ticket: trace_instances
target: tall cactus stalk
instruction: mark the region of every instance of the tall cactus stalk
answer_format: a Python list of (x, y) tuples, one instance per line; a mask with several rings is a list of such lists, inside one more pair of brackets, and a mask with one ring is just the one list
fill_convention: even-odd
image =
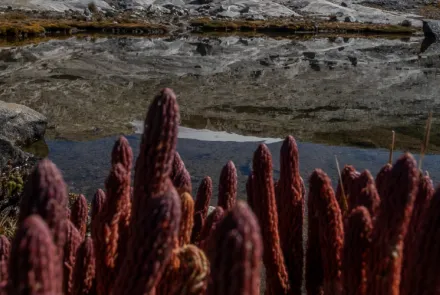
[(56, 266), (59, 262), (56, 247), (53, 242), (52, 235), (47, 225), (39, 215), (32, 214), (22, 220), (12, 243), (10, 261), (8, 270), (9, 274), (8, 287), (8, 294), (21, 295), (39, 295), (60, 294), (62, 280), (59, 280), (56, 272), (60, 268)]
[(187, 193), (192, 194), (192, 186), (191, 177), (184, 164), (178, 152), (175, 152), (175, 155), (173, 161), (172, 169), (170, 177), (179, 195), (181, 195), (186, 192)]
[(104, 191), (100, 189), (98, 189), (94, 196), (93, 201), (92, 199), (91, 214), (91, 234), (95, 249), (99, 249), (100, 245), (104, 243), (101, 239), (100, 230), (101, 225), (100, 224), (101, 220), (101, 216), (106, 199), (106, 195)]
[(299, 172), (299, 158), (298, 150), (295, 139), (289, 135), (284, 141), (281, 148), (280, 159), (280, 177), (278, 182), (277, 199), (277, 203), (279, 222), (279, 233), (286, 266), (288, 272), (292, 294), (301, 294), (301, 290), (303, 278), (304, 255), (303, 244), (303, 231), (304, 203), (302, 181)]
[(91, 238), (87, 237), (79, 247), (76, 259), (73, 276), (73, 295), (96, 295), (96, 279), (95, 281), (96, 268), (94, 250), (93, 242)]
[(283, 255), (281, 248), (278, 230), (278, 218), (274, 188), (272, 166), (272, 158), (269, 150), (266, 145), (260, 144), (254, 154), (253, 161), (253, 170), (254, 178), (252, 182), (253, 186), (252, 190), (254, 211), (258, 219), (261, 228), (264, 246), (263, 260), (266, 270), (266, 285), (269, 291), (273, 294), (289, 294), (290, 290), (288, 275), (285, 267)]
[(401, 275), (401, 269), (403, 250), (403, 244), (409, 222), (411, 217), (414, 200), (418, 191), (419, 177), (419, 172), (417, 168), (417, 164), (412, 155), (407, 153), (400, 157), (393, 167), (386, 180), (387, 186), (382, 188), (385, 194), (381, 198), (380, 210), (375, 223), (372, 235), (372, 245), (369, 257), (367, 270), (368, 283), (367, 294), (372, 295), (380, 295), (384, 294), (393, 295), (398, 295)]
[(194, 220), (194, 202), (190, 194), (185, 192), (181, 196), (181, 204), (182, 212), (179, 233), (179, 246), (181, 247), (185, 245), (190, 243), (191, 233), (193, 228)]
[(86, 232), (87, 228), (88, 210), (88, 204), (86, 199), (84, 195), (81, 194), (75, 201), (72, 206), (71, 214), (70, 218), (71, 222), (75, 225), (79, 232), (83, 240), (85, 237)]
[(367, 282), (366, 273), (367, 253), (371, 245), (371, 234), (373, 226), (369, 211), (368, 209), (363, 206), (359, 206), (352, 210), (347, 219), (347, 223), (344, 242), (342, 270), (344, 295), (366, 295)]
[(350, 197), (349, 208), (350, 212), (355, 208), (359, 206), (363, 206), (368, 209), (370, 215), (373, 220), (377, 213), (380, 203), (380, 198), (376, 188), (375, 181), (373, 177), (369, 171), (365, 169), (354, 181), (352, 186), (350, 190)]
[(328, 176), (320, 169), (316, 169), (312, 174), (309, 181), (310, 185), (309, 191), (308, 202), (309, 230), (307, 251), (306, 274), (306, 286), (309, 295), (316, 294), (340, 294), (342, 290), (341, 273), (342, 255), (344, 234), (342, 218), (342, 215)]
[(377, 175), (375, 180), (376, 184), (376, 187), (380, 198), (382, 198), (388, 194), (387, 190), (389, 186), (389, 180), (391, 173), (392, 169), (392, 165), (388, 163), (387, 164), (383, 166)]
[(212, 181), (210, 177), (206, 176), (202, 181), (200, 185), (198, 190), (194, 207), (194, 224), (191, 237), (191, 242), (196, 245), (200, 239), (200, 234), (203, 227), (208, 214), (208, 210), (210, 202), (212, 195)]
[(8, 264), (10, 255), (11, 247), (10, 243), (7, 237), (1, 234), (0, 239), (0, 285), (6, 283), (8, 280)]
[(76, 260), (77, 251), (80, 246), (82, 242), (82, 238), (80, 233), (72, 222), (68, 221), (67, 223), (66, 238), (66, 242), (64, 248), (63, 271), (63, 294), (67, 295), (71, 295), (73, 290), (73, 273)]
[(198, 244), (200, 248), (206, 250), (207, 243), (209, 239), (209, 238), (215, 230), (219, 222), (223, 219), (225, 212), (222, 207), (216, 207), (214, 211), (210, 214), (208, 215), (205, 223), (200, 235), (200, 240), (199, 244)]
[(263, 251), (263, 244), (259, 225), (256, 217), (248, 206), (243, 201), (238, 201), (237, 205), (228, 212), (224, 218), (218, 225), (214, 233), (209, 240), (207, 254), (211, 263), (212, 274), (208, 289), (208, 294), (217, 295), (225, 294), (238, 295), (260, 295), (260, 281), (261, 263)]
[(234, 164), (232, 161), (228, 161), (228, 162), (223, 168), (221, 172), (219, 183), (219, 187), (218, 202), (217, 206), (222, 207), (226, 211), (230, 210), (234, 206), (236, 202), (237, 194), (237, 172)]
[(349, 204), (351, 201), (352, 196), (351, 195), (351, 189), (355, 181), (361, 175), (353, 166), (349, 165), (345, 165), (341, 173), (342, 187), (341, 185), (341, 181), (338, 181), (336, 192), (336, 198), (342, 213), (343, 217), (347, 216), (350, 212)]

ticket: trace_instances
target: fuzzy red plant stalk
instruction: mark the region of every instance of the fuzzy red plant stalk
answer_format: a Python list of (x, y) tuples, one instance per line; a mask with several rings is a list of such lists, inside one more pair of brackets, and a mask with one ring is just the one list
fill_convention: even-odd
[(373, 177), (369, 171), (367, 169), (361, 173), (357, 179), (355, 179), (350, 189), (349, 211), (351, 212), (353, 209), (359, 206), (363, 206), (367, 208), (370, 214), (370, 215), (373, 220), (376, 215), (380, 204), (380, 198), (376, 188), (375, 181)]
[(188, 171), (187, 171), (185, 167), (176, 177), (173, 183), (179, 195), (181, 195), (184, 193), (192, 194), (192, 186), (191, 177)]
[(249, 206), (252, 210), (255, 210), (254, 206), (253, 197), (253, 182), (255, 177), (254, 176), (253, 172), (251, 172), (248, 177), (246, 184), (247, 202)]
[(100, 223), (100, 214), (102, 214), (103, 208), (106, 200), (106, 196), (105, 192), (101, 189), (98, 189), (93, 198), (91, 208), (91, 233), (92, 239), (95, 245), (95, 250), (99, 249), (98, 248), (98, 245), (102, 243), (100, 239), (99, 231)]
[(124, 136), (120, 136), (113, 146), (111, 157), (111, 162), (112, 166), (113, 166), (119, 163), (130, 173), (131, 173), (133, 157), (133, 153), (128, 141)]
[(88, 211), (88, 204), (86, 199), (84, 195), (81, 194), (75, 201), (72, 206), (70, 221), (76, 226), (83, 240), (85, 237), (87, 227)]
[(217, 224), (221, 221), (224, 216), (225, 212), (222, 207), (216, 207), (214, 211), (210, 214), (208, 215), (205, 223), (200, 235), (200, 238), (199, 247), (204, 250), (206, 249), (206, 245), (211, 234), (215, 231)]
[(58, 280), (56, 272), (59, 268), (57, 265), (59, 262), (56, 252), (56, 246), (54, 245), (52, 235), (47, 225), (39, 215), (32, 214), (22, 220), (12, 243), (11, 252), (8, 270), (9, 274), (8, 285), (8, 294), (21, 295), (49, 295), (60, 294), (62, 280)]
[(154, 195), (158, 196), (163, 194), (166, 190), (166, 180), (170, 177), (172, 170), (172, 165), (175, 155), (178, 131), (179, 113), (179, 109), (174, 92), (170, 88), (165, 88), (156, 96), (150, 106), (145, 120), (143, 133), (140, 146), (140, 152), (136, 162), (133, 195), (133, 220), (139, 220), (145, 213), (142, 209), (146, 209), (140, 204), (146, 201)]
[(198, 190), (194, 207), (194, 224), (191, 237), (191, 241), (193, 244), (197, 244), (200, 238), (200, 234), (203, 227), (208, 214), (208, 210), (210, 202), (212, 195), (212, 179), (207, 175), (202, 181), (198, 189)]
[(57, 280), (62, 281), (62, 267), (61, 262), (63, 258), (63, 250), (66, 239), (67, 213), (67, 205), (68, 199), (67, 192), (67, 188), (60, 171), (49, 159), (43, 159), (35, 167), (25, 186), (24, 193), (21, 201), (18, 222), (18, 227), (25, 218), (33, 214), (38, 214), (46, 223), (51, 231), (56, 250), (56, 258), (60, 262), (55, 265), (60, 268), (55, 273)]
[(116, 163), (113, 167), (106, 181), (107, 194), (105, 203), (100, 216), (99, 227), (99, 238), (100, 244), (96, 243), (98, 247), (96, 254), (97, 264), (97, 288), (99, 294), (110, 294), (118, 272), (118, 258), (122, 262), (125, 256), (125, 252), (128, 235), (129, 220), (131, 211), (130, 196), (130, 174), (121, 163)]
[[(408, 264), (410, 256), (416, 251), (417, 243), (416, 237), (420, 229), (421, 224), (428, 206), (434, 193), (434, 189), (432, 181), (429, 175), (420, 175), (419, 187), (414, 203), (413, 210), (407, 232), (404, 242), (404, 246), (402, 268), (402, 273), (401, 282), (408, 280), (414, 273), (414, 269), (410, 269)], [(401, 283), (401, 291), (402, 295), (404, 292), (403, 288), (404, 284)]]
[(170, 177), (174, 185), (177, 176), (185, 169), (185, 165), (180, 155), (176, 150), (174, 154), (174, 155)]
[(278, 183), (277, 198), (277, 202), (279, 225), (279, 234), (285, 263), (289, 277), (292, 294), (301, 294), (301, 290), (303, 278), (304, 255), (303, 244), (303, 229), (304, 207), (303, 189), (299, 172), (299, 159), (298, 148), (295, 140), (292, 136), (288, 136), (283, 143), (280, 154), (280, 177)]
[(173, 250), (177, 243), (178, 233), (181, 217), (181, 208), (180, 199), (170, 180), (166, 180), (165, 185), (166, 191), (162, 195), (153, 197), (145, 200), (140, 204), (144, 214), (139, 216), (139, 219), (131, 219), (135, 225), (133, 233), (130, 239), (129, 249), (121, 269), (117, 278), (115, 284), (112, 294), (124, 295), (141, 294), (155, 294), (155, 288), (160, 281), (163, 273), (172, 255)]
[(8, 281), (8, 264), (10, 255), (11, 247), (10, 243), (7, 237), (1, 234), (0, 239), (0, 284)]
[[(315, 169), (310, 178), (309, 183), (308, 208), (309, 208), (309, 236), (307, 254), (306, 280), (309, 294), (321, 294), (321, 290), (327, 295), (334, 294), (338, 294), (342, 291), (341, 276), (342, 253), (344, 238), (342, 215), (329, 178), (325, 172), (320, 169)], [(310, 285), (316, 283), (315, 287)], [(318, 256), (313, 259), (314, 255)]]
[(426, 209), (423, 214), (419, 228), (415, 238), (415, 246), (409, 258), (408, 267), (411, 271), (411, 275), (408, 275), (402, 283), (401, 288), (401, 295), (436, 295), (440, 294), (440, 246), (440, 189), (437, 188)]
[(178, 294), (183, 295), (204, 295), (206, 292), (210, 269), (209, 262), (205, 255), (205, 253), (194, 245), (187, 245), (175, 249), (165, 271), (160, 283), (156, 289), (156, 295), (163, 295)]
[(389, 180), (391, 173), (392, 169), (392, 165), (388, 163), (387, 164), (383, 166), (377, 175), (375, 180), (376, 184), (377, 191), (380, 199), (387, 195), (386, 189), (387, 191), (389, 184)]
[(405, 153), (396, 162), (387, 178), (387, 186), (384, 190), (386, 194), (381, 197), (381, 202), (379, 212), (376, 219), (372, 235), (372, 245), (368, 261), (367, 273), (368, 283), (367, 294), (373, 295), (380, 295), (384, 294), (393, 295), (398, 295), (401, 275), (401, 269), (403, 250), (403, 244), (412, 212), (414, 200), (418, 191), (419, 177), (419, 173), (416, 162), (411, 154)]
[(180, 224), (179, 231), (179, 246), (181, 247), (185, 245), (190, 243), (191, 235), (193, 227), (194, 221), (194, 202), (191, 195), (188, 193), (183, 193), (180, 198), (181, 200), (181, 207), (182, 211)]
[(257, 218), (247, 204), (239, 200), (236, 206), (230, 210), (218, 225), (213, 235), (209, 238), (207, 254), (211, 265), (211, 274), (208, 289), (208, 294), (255, 295), (260, 295), (260, 287), (261, 263), (263, 252), (263, 243), (259, 224)]
[(81, 234), (80, 233), (72, 222), (68, 220), (67, 225), (66, 236), (66, 240), (64, 248), (63, 271), (63, 295), (71, 295), (73, 290), (73, 272), (76, 260), (77, 251), (80, 246), (82, 242)]
[(96, 269), (94, 249), (93, 242), (91, 238), (87, 237), (79, 247), (76, 259), (73, 276), (73, 295), (96, 295), (96, 286), (95, 273)]
[(228, 162), (223, 168), (221, 172), (219, 183), (218, 203), (217, 206), (222, 207), (226, 211), (230, 210), (234, 206), (236, 202), (237, 194), (237, 172), (234, 164), (232, 161), (228, 161)]
[[(341, 176), (343, 187), (341, 187), (341, 182), (339, 179), (336, 191), (336, 198), (342, 214), (344, 216), (348, 215), (351, 210), (349, 209), (348, 205), (351, 200), (351, 189), (356, 179), (361, 175), (353, 166), (349, 165), (345, 165), (341, 172)], [(345, 201), (344, 197), (343, 192), (345, 195)]]
[(263, 260), (266, 270), (266, 281), (267, 287), (272, 294), (288, 294), (290, 291), (289, 280), (281, 248), (278, 230), (278, 218), (273, 181), (272, 162), (272, 158), (269, 150), (265, 144), (260, 144), (254, 154), (253, 159), (253, 170), (254, 178), (252, 182), (253, 186), (252, 190), (254, 203), (254, 212), (258, 218), (262, 233), (264, 247)]
[(344, 295), (365, 295), (366, 293), (367, 282), (366, 273), (367, 252), (371, 245), (371, 234), (373, 226), (369, 210), (363, 206), (355, 207), (348, 216), (344, 241), (343, 256), (342, 271), (344, 291)]

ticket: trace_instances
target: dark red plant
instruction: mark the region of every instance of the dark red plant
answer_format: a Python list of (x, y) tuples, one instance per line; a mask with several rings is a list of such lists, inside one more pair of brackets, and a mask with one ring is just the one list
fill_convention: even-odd
[(0, 284), (8, 281), (8, 264), (10, 255), (11, 247), (10, 243), (7, 237), (1, 234), (0, 239)]
[(230, 210), (235, 204), (237, 196), (237, 172), (234, 164), (232, 161), (228, 161), (228, 162), (223, 168), (221, 172), (219, 183), (219, 187), (218, 202), (217, 206), (222, 207), (226, 211)]
[(203, 227), (208, 214), (209, 205), (212, 195), (212, 181), (210, 177), (206, 176), (202, 181), (199, 187), (196, 198), (194, 212), (194, 224), (192, 232), (191, 241), (193, 244), (197, 244), (200, 239), (200, 234)]
[(86, 198), (81, 193), (76, 199), (72, 206), (71, 214), (70, 219), (74, 225), (75, 225), (79, 232), (83, 240), (85, 237), (87, 227), (88, 211), (88, 204)]
[(83, 242), (79, 248), (77, 254), (73, 277), (73, 295), (96, 295), (96, 285), (95, 274), (96, 270), (94, 250), (93, 242), (91, 238), (87, 237)]

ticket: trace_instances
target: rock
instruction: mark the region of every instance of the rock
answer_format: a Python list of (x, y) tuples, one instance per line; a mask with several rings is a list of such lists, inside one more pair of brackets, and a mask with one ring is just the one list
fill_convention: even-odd
[(401, 26), (407, 27), (411, 27), (412, 26), (412, 22), (409, 20), (404, 20), (401, 24)]
[(437, 20), (425, 19), (427, 20), (423, 20), (423, 29), (425, 36), (426, 37), (431, 38), (435, 38), (436, 40), (440, 40), (440, 21), (438, 20)]
[(21, 165), (29, 161), (30, 160), (34, 159), (34, 158), (31, 154), (24, 152), (12, 143), (9, 139), (5, 137), (0, 135), (0, 169), (1, 169), (7, 165), (9, 161), (11, 161), (13, 165)]
[(348, 7), (348, 5), (344, 2), (342, 2), (341, 5), (343, 7)]
[(47, 120), (45, 116), (25, 106), (17, 104), (0, 101), (0, 126), (3, 126), (0, 130), (0, 136), (2, 136), (9, 140), (13, 145), (20, 146), (27, 146), (38, 140), (42, 139), (44, 136), (47, 124)]

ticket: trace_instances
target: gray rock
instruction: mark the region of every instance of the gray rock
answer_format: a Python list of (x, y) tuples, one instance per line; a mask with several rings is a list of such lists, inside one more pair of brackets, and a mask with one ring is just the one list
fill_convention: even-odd
[(440, 21), (438, 20), (425, 19), (427, 20), (423, 20), (423, 30), (426, 38), (427, 37), (434, 38), (438, 40), (440, 40)]
[(230, 18), (234, 18), (240, 16), (240, 12), (238, 12), (230, 10), (225, 10), (227, 11), (223, 11), (217, 14), (217, 16), (221, 17)]
[(214, 211), (216, 207), (213, 206), (209, 206), (208, 211), (208, 215), (210, 215), (213, 211), (214, 213)]
[(17, 104), (0, 101), (0, 126), (3, 126), (0, 130), (0, 136), (2, 136), (9, 140), (13, 145), (20, 146), (24, 146), (29, 145), (38, 140), (42, 139), (44, 136), (47, 124), (47, 120), (45, 116), (25, 106)]
[(9, 161), (10, 161), (15, 165), (21, 165), (25, 163), (30, 159), (33, 159), (33, 156), (31, 154), (24, 152), (13, 144), (9, 139), (5, 137), (0, 135), (0, 169), (1, 169), (6, 166)]

